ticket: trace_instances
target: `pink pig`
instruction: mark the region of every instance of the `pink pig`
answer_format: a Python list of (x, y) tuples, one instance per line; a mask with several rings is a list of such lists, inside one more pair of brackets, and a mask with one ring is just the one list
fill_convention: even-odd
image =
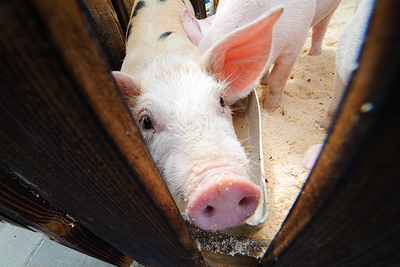
[(344, 27), (339, 37), (337, 45), (335, 79), (334, 90), (334, 94), (327, 111), (321, 121), (321, 127), (328, 130), (329, 126), (342, 97), (344, 90), (350, 79), (352, 73), (357, 67), (357, 61), (361, 47), (365, 37), (365, 33), (367, 28), (369, 19), (373, 10), (374, 0), (358, 0), (356, 6), (355, 12), (351, 18)]
[[(339, 37), (337, 46), (336, 59), (335, 82), (334, 96), (329, 106), (328, 110), (321, 121), (321, 126), (327, 130), (329, 128), (332, 118), (334, 115), (342, 97), (344, 90), (349, 81), (353, 71), (358, 67), (357, 59), (364, 40), (366, 35), (366, 31), (368, 24), (374, 5), (374, 0), (358, 0), (356, 4), (356, 9), (354, 14), (344, 27)], [(306, 160), (302, 166), (307, 169), (312, 169), (322, 149), (322, 144), (312, 146), (307, 152)]]
[(249, 180), (250, 167), (248, 158), (234, 131), (229, 103), (225, 99), (226, 94), (239, 94), (252, 84), (262, 72), (269, 56), (271, 41), (264, 36), (272, 35), (272, 27), (283, 12), (282, 8), (276, 9), (243, 28), (228, 34), (203, 53), (190, 40), (181, 23), (188, 11), (193, 18), (193, 10), (189, 1), (175, 0), (164, 1), (154, 0), (135, 1), (129, 27), (126, 54), (121, 71), (112, 73), (124, 95), (157, 167), (184, 215), (200, 228), (211, 230), (223, 229), (241, 224), (254, 213), (259, 204), (261, 193), (259, 188)]
[[(330, 20), (334, 12), (340, 3), (340, 0), (249, 0), (245, 1), (241, 0), (221, 0), (214, 19), (209, 30), (204, 34), (204, 38), (198, 44), (199, 49), (203, 52), (207, 51), (211, 46), (238, 28), (248, 24), (279, 6), (284, 7), (285, 11), (282, 16), (275, 24), (272, 39), (272, 45), (270, 57), (265, 67), (260, 83), (263, 88), (263, 101), (262, 106), (269, 111), (273, 111), (280, 105), (285, 85), (291, 71), (306, 40), (310, 27), (313, 27), (312, 44), (310, 51), (310, 55), (316, 56), (321, 54), (322, 41), (328, 26)], [(199, 34), (185, 26), (187, 29), (189, 36)], [(274, 63), (271, 73), (269, 73), (269, 67)], [(271, 36), (267, 36), (264, 38), (271, 38)]]

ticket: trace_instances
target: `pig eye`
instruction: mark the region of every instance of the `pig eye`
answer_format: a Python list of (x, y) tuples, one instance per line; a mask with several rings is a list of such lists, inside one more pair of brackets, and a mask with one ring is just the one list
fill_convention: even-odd
[(147, 116), (145, 116), (139, 120), (139, 123), (141, 123), (145, 129), (151, 129), (153, 127), (152, 124), (151, 119)]
[(223, 98), (221, 95), (220, 100), (221, 107), (225, 107), (225, 103)]

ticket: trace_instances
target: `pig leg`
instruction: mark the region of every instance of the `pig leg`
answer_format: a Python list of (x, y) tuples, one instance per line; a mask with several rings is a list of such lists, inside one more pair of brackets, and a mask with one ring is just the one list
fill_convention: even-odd
[(281, 54), (275, 62), (274, 66), (271, 72), (272, 73), (268, 73), (268, 69), (261, 80), (261, 86), (263, 89), (263, 94), (261, 98), (263, 99), (262, 107), (268, 111), (268, 112), (272, 112), (280, 105), (285, 85), (290, 73), (296, 62), (297, 57), (300, 52), (300, 49), (297, 53), (289, 53)]
[(269, 74), (269, 69), (267, 69), (264, 74), (262, 78), (260, 80), (260, 85), (264, 86), (268, 86), (269, 76), (270, 72)]
[(324, 18), (315, 25), (312, 28), (312, 41), (311, 48), (309, 54), (311, 56), (319, 56), (322, 52), (322, 43), (323, 39), (328, 27), (330, 20), (340, 3), (340, 1), (338, 1), (338, 2), (326, 16), (325, 18)]
[(323, 145), (324, 144), (317, 144), (319, 145), (315, 145), (308, 149), (307, 153), (306, 154), (306, 160), (303, 165), (304, 168), (311, 170), (313, 167), (322, 149)]
[(321, 120), (320, 126), (326, 130), (328, 130), (329, 127), (332, 119), (340, 102), (341, 98), (343, 94), (343, 91), (346, 85), (345, 84), (341, 78), (339, 73), (337, 69), (336, 68), (335, 79), (335, 83), (334, 94), (327, 111)]

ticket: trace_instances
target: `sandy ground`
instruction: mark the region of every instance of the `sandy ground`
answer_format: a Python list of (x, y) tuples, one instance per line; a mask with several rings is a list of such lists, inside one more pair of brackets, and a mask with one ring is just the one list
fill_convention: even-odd
[(262, 238), (273, 239), (300, 191), (310, 171), (301, 166), (305, 160), (305, 154), (308, 148), (315, 144), (322, 143), (325, 137), (325, 132), (319, 125), (320, 120), (326, 110), (333, 95), (334, 84), (335, 58), (337, 40), (342, 29), (354, 12), (356, 0), (343, 0), (333, 16), (323, 42), (323, 51), (320, 56), (314, 57), (308, 55), (311, 43), (311, 29), (308, 38), (286, 85), (282, 102), (276, 111), (272, 113), (262, 110), (263, 143), (264, 163), (268, 188), (269, 214), (265, 227), (258, 235)]

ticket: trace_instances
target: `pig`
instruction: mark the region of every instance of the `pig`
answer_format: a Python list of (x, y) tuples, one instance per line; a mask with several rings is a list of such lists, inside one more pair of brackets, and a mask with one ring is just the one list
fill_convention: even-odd
[(184, 16), (188, 12), (193, 16), (193, 8), (188, 0), (170, 0), (166, 1), (154, 0), (136, 0), (131, 16), (126, 47), (126, 55), (120, 71), (113, 72), (114, 77), (128, 104), (155, 163), (172, 195), (178, 204), (183, 203), (182, 213), (184, 217), (199, 227), (206, 230), (218, 230), (240, 225), (255, 212), (259, 203), (261, 193), (259, 187), (250, 181), (249, 160), (235, 133), (232, 122), (231, 109), (225, 99), (226, 95), (240, 93), (250, 86), (263, 70), (269, 56), (270, 39), (264, 37), (272, 34), (273, 26), (283, 12), (283, 8), (278, 8), (246, 26), (227, 35), (203, 53), (190, 40), (183, 27)]
[(352, 72), (358, 67), (357, 60), (362, 44), (365, 38), (365, 35), (369, 19), (373, 10), (374, 0), (357, 0), (355, 12), (351, 18), (344, 27), (338, 39), (336, 57), (336, 65), (334, 81), (334, 94), (327, 111), (321, 120), (320, 126), (326, 130), (328, 130), (329, 126), (342, 97), (344, 90), (350, 79)]
[[(358, 66), (357, 60), (364, 40), (366, 35), (367, 26), (374, 7), (374, 0), (357, 0), (354, 14), (344, 27), (339, 37), (337, 45), (335, 79), (334, 90), (334, 94), (327, 111), (321, 121), (321, 127), (326, 130), (330, 127), (331, 121), (342, 98), (343, 92), (350, 79), (352, 73)], [(307, 152), (306, 160), (302, 166), (307, 169), (312, 169), (324, 145), (320, 144), (310, 147)]]
[[(274, 28), (270, 58), (266, 65), (260, 81), (260, 85), (263, 89), (262, 102), (262, 107), (271, 113), (280, 105), (285, 85), (290, 73), (305, 42), (311, 26), (313, 31), (311, 48), (309, 54), (313, 56), (320, 55), (322, 50), (322, 42), (330, 20), (335, 11), (340, 3), (340, 0), (250, 0), (246, 1), (238, 0), (221, 0), (210, 28), (197, 45), (202, 52), (207, 51), (211, 46), (236, 29), (241, 27), (253, 21), (278, 6), (283, 6), (285, 10), (282, 16), (276, 24)], [(191, 36), (199, 33), (188, 30), (188, 35)], [(274, 62), (274, 66), (269, 74), (269, 68)], [(251, 92), (251, 88), (247, 91)]]

